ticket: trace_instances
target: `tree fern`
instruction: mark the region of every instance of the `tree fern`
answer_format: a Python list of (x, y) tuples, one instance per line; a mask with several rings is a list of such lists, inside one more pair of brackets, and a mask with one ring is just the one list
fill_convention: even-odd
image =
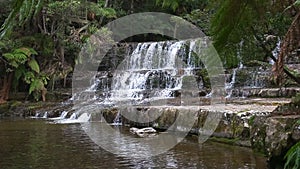
[(39, 65), (35, 59), (30, 59), (32, 60), (28, 61), (28, 64), (31, 69), (37, 73), (40, 73), (40, 70)]

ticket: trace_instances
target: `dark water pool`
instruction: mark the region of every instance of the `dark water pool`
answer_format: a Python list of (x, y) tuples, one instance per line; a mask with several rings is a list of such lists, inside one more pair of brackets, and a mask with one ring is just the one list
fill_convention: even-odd
[[(23, 119), (10, 120), (0, 120), (0, 169), (36, 168), (45, 169), (51, 168), (56, 169), (71, 169), (108, 168), (199, 168), (208, 169), (212, 168), (221, 169), (246, 169), (255, 168), (262, 169), (267, 168), (266, 159), (253, 153), (250, 149), (225, 145), (219, 143), (207, 142), (201, 145), (197, 143), (197, 139), (193, 137), (188, 137), (183, 141), (170, 150), (157, 156), (146, 158), (131, 158), (124, 156), (116, 155), (106, 151), (101, 148), (92, 141), (82, 129), (81, 124), (51, 124), (45, 120)], [(130, 135), (126, 126), (117, 128), (124, 133)]]

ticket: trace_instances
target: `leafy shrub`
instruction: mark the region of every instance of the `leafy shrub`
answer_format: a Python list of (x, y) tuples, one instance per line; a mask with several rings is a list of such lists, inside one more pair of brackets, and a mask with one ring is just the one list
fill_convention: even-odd
[(25, 82), (30, 85), (29, 92), (29, 94), (33, 94), (36, 100), (39, 100), (40, 96), (39, 92), (42, 92), (42, 96), (44, 101), (45, 90), (46, 91), (45, 85), (47, 85), (48, 77), (40, 72), (40, 68), (38, 63), (33, 56), (33, 55), (37, 55), (37, 53), (34, 49), (22, 47), (23, 48), (18, 48), (13, 50), (12, 52), (4, 53), (3, 56), (7, 62), (8, 62), (9, 66), (6, 71), (9, 72), (14, 72), (14, 86), (16, 87), (20, 78), (23, 77)]

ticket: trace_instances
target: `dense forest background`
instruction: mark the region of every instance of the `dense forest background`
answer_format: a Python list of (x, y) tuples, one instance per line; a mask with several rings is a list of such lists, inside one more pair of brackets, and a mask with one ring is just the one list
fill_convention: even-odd
[[(80, 63), (78, 56), (79, 51), (92, 34), (98, 31), (109, 34), (103, 26), (113, 20), (133, 13), (146, 12), (163, 12), (179, 16), (198, 26), (205, 34), (211, 37), (218, 52), (226, 68), (238, 67), (240, 63), (244, 65), (263, 64), (271, 64), (274, 73), (272, 78), (278, 86), (284, 85), (288, 79), (300, 85), (300, 73), (285, 66), (285, 59), (296, 54), (299, 58), (300, 38), (300, 0), (285, 0), (281, 1), (267, 0), (254, 0), (250, 1), (238, 0), (8, 0), (1, 1), (0, 14), (1, 29), (0, 40), (0, 104), (7, 101), (11, 92), (26, 92), (37, 100), (45, 100), (46, 91), (69, 87), (68, 79), (72, 74), (75, 63)], [(170, 38), (159, 35), (145, 34), (124, 39), (123, 43), (130, 42), (155, 41), (167, 40)]]

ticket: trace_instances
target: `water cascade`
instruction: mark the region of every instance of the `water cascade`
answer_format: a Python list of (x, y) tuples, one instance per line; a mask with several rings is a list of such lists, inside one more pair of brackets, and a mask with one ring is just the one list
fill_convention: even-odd
[(232, 76), (230, 82), (225, 84), (225, 89), (226, 87), (227, 94), (226, 98), (228, 98), (232, 97), (232, 94), (235, 82), (236, 82), (236, 75), (238, 68), (237, 68), (233, 69), (233, 71)]
[(54, 120), (58, 120), (65, 119), (68, 114), (68, 111), (63, 111), (59, 117), (51, 118), (49, 119)]
[(77, 118), (77, 114), (75, 113), (73, 113), (70, 117), (70, 118), (68, 119), (73, 120)]
[[(204, 102), (198, 101), (193, 102), (202, 105), (208, 103), (211, 96), (210, 84), (207, 82), (208, 74), (203, 70), (206, 70), (203, 63), (204, 50), (207, 46), (207, 41), (202, 39), (198, 40), (174, 41), (149, 42), (126, 45), (126, 52), (113, 52), (109, 55), (105, 56), (99, 66), (98, 71), (90, 80), (90, 86), (80, 92), (73, 94), (72, 100), (84, 103), (80, 108), (90, 104), (97, 105), (100, 110), (106, 107), (116, 107), (125, 105), (142, 106), (158, 105), (173, 106), (178, 106), (182, 105), (182, 90), (184, 81), (192, 76), (195, 82), (192, 97), (203, 97)], [(246, 90), (256, 88), (262, 88), (267, 86), (270, 72), (262, 67), (248, 67), (240, 63), (238, 67), (228, 71), (232, 73), (226, 75), (227, 78), (225, 84), (226, 98), (241, 97), (248, 95)], [(69, 120), (77, 119), (82, 113), (75, 114), (73, 113)], [(118, 115), (112, 123), (116, 124), (120, 124)], [(115, 54), (117, 53), (123, 53), (122, 56)]]
[[(144, 43), (139, 43), (130, 55), (128, 55), (118, 67), (111, 77), (104, 78), (102, 75), (100, 81), (101, 87), (97, 87), (103, 90), (98, 92), (102, 94), (97, 99), (103, 103), (118, 104), (130, 103), (131, 104), (145, 104), (155, 100), (160, 100), (174, 98), (177, 96), (182, 86), (182, 81), (185, 76), (196, 76), (198, 70), (202, 69), (203, 65), (200, 60), (192, 50), (200, 50), (201, 46), (201, 41), (192, 40), (190, 41), (181, 41), (177, 42), (173, 41)], [(197, 82), (201, 83), (200, 80)]]
[(46, 111), (43, 116), (42, 118), (47, 118), (48, 116), (48, 112)]
[(113, 119), (113, 124), (111, 125), (122, 125), (121, 114), (119, 111), (118, 112), (114, 120)]

